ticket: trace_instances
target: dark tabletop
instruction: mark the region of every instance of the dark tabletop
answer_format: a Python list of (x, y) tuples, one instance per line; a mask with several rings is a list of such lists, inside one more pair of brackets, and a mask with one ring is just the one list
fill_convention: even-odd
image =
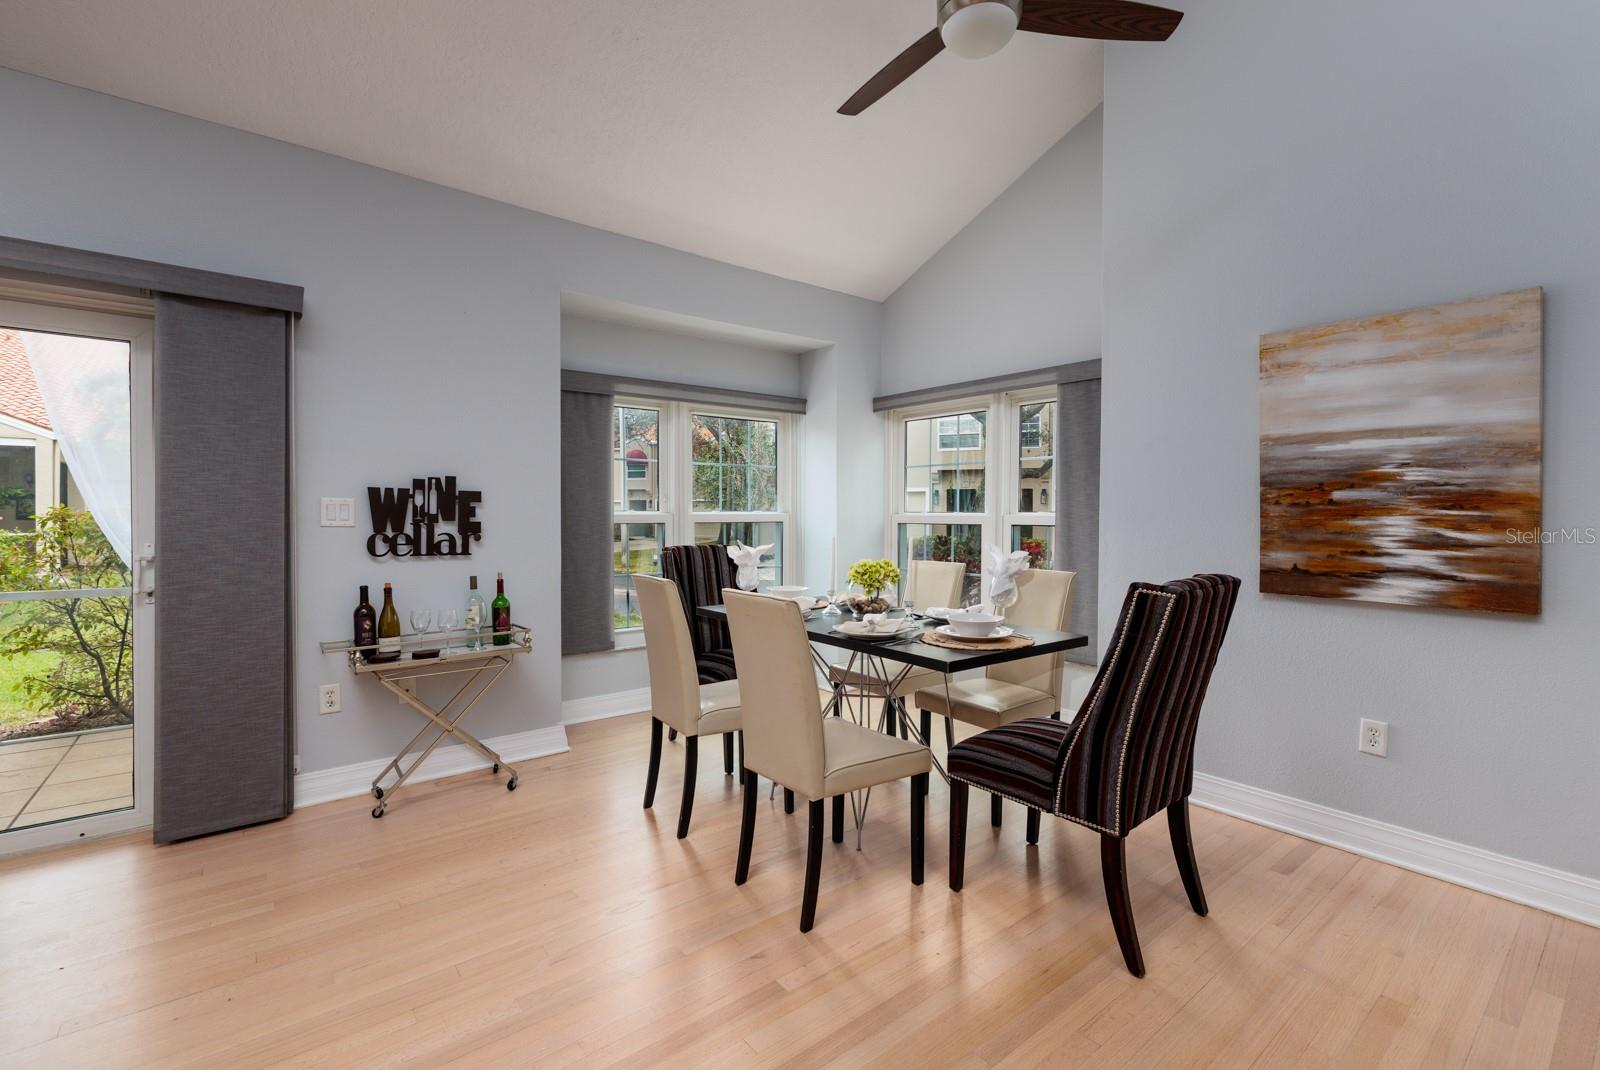
[[(923, 643), (914, 632), (903, 639), (884, 641), (858, 639), (836, 633), (832, 629), (838, 624), (852, 619), (846, 614), (828, 615), (816, 610), (804, 623), (811, 641), (945, 673), (954, 673), (1087, 646), (1088, 639), (1085, 635), (1030, 628), (1015, 628), (1016, 633), (1032, 637), (1035, 641), (1031, 646), (1014, 649), (983, 651), (957, 650)], [(696, 614), (715, 620), (727, 620), (725, 605), (699, 607)]]

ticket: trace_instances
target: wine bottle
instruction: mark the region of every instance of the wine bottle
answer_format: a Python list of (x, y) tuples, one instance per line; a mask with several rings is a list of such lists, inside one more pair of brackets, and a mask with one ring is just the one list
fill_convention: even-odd
[(359, 601), (354, 612), (354, 628), (353, 641), (355, 646), (362, 648), (359, 653), (364, 660), (370, 661), (376, 652), (375, 647), (377, 640), (377, 614), (369, 599), (369, 587), (361, 584)]
[(386, 582), (384, 586), (384, 596), (382, 608), (378, 621), (378, 652), (375, 661), (390, 661), (398, 658), (401, 651), (399, 639), (401, 633), (400, 618), (393, 601), (392, 583)]
[(471, 632), (467, 637), (467, 650), (481, 650), (483, 646), (481, 630), (485, 625), (487, 614), (486, 604), (478, 591), (478, 581), (476, 575), (469, 577), (469, 589), (465, 612), (465, 627)]
[(490, 604), (494, 629), (493, 644), (499, 646), (509, 645), (511, 626), (510, 604), (505, 594), (503, 573), (497, 573), (497, 594)]

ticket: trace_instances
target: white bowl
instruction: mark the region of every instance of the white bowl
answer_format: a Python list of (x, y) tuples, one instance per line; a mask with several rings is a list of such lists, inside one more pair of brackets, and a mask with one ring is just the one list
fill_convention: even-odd
[(997, 615), (973, 611), (969, 611), (958, 616), (952, 615), (949, 619), (949, 627), (961, 636), (980, 637), (987, 636), (1003, 623), (1003, 618)]
[(795, 601), (803, 609), (810, 609), (815, 600), (807, 595), (808, 588), (804, 586), (790, 586), (778, 585), (767, 588), (766, 594)]

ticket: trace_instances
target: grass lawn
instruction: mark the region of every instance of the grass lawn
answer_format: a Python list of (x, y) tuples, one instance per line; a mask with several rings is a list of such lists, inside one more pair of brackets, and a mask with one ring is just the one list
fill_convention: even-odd
[(0, 657), (0, 727), (30, 722), (41, 716), (37, 704), (28, 699), (22, 687), (22, 678), (27, 675), (47, 672), (56, 656), (46, 652), (37, 652), (29, 654), (10, 657)]

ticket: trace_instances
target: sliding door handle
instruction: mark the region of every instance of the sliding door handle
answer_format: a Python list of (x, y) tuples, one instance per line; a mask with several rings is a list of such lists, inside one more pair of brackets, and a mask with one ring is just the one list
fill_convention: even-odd
[(153, 545), (148, 543), (143, 548), (145, 552), (134, 559), (134, 587), (135, 597), (147, 604), (153, 603), (155, 598), (155, 557)]

